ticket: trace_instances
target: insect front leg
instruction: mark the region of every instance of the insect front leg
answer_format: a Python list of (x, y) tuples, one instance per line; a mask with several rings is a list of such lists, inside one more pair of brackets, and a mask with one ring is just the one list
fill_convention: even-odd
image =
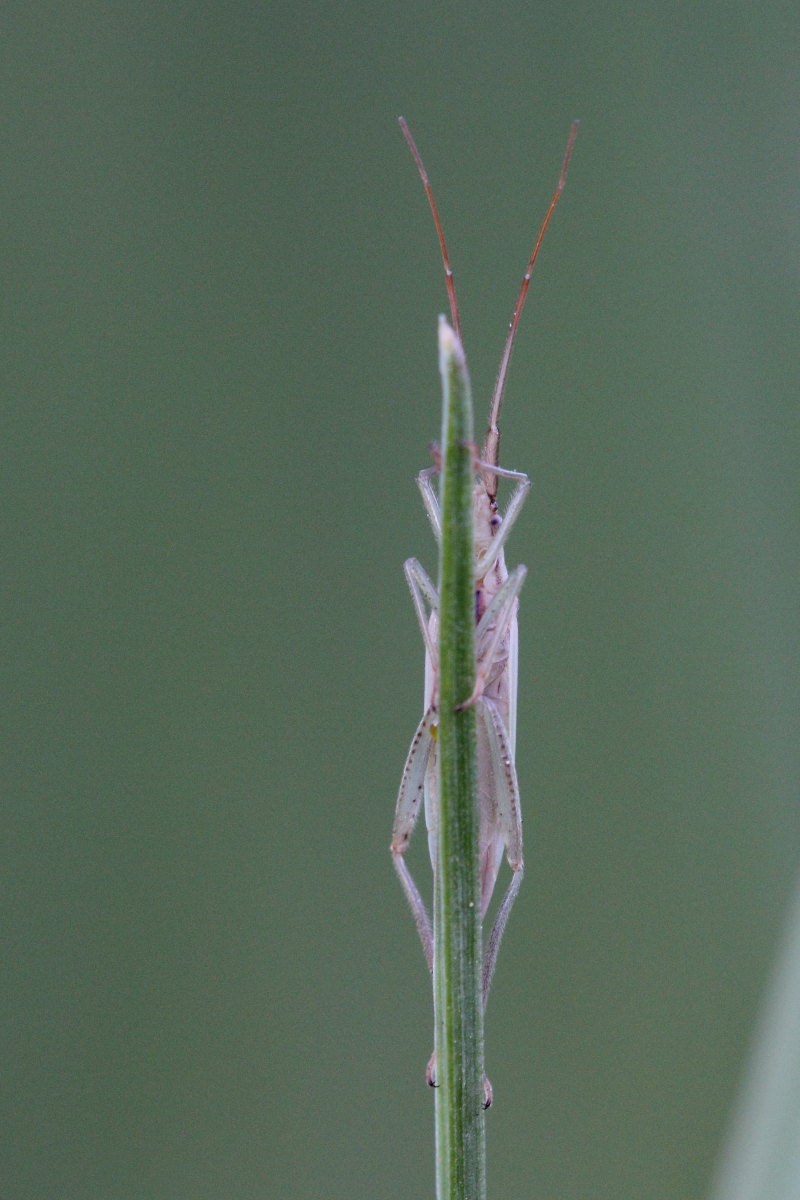
[(528, 476), (524, 473), (491, 466), (479, 459), (477, 465), (485, 472), (490, 470), (495, 475), (516, 481), (516, 485), (509, 500), (504, 513), (488, 549), (477, 563), (476, 574), (478, 578), (483, 578), (491, 568), (503, 551), (507, 540), (531, 487), (531, 482)]

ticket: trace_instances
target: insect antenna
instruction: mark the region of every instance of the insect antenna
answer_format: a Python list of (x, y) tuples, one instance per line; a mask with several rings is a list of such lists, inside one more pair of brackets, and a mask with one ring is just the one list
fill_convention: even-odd
[(404, 117), (399, 117), (398, 121), (418, 169), (431, 209), (440, 246), (451, 313), (452, 325), (460, 341), (461, 338), (460, 321), (453, 274), (450, 263), (442, 226), (431, 185), (420, 154), (417, 148)]
[[(526, 298), (534, 266), (546, 231), (565, 184), (567, 169), (578, 130), (579, 121), (575, 120), (572, 125), (557, 186), (553, 195), (536, 239), (521, 285), (510, 323), (491, 400), (488, 426), (482, 450), (482, 460), (492, 466), (499, 466), (499, 452), (500, 434), (498, 422), (506, 384), (508, 371), (519, 321)], [(489, 497), (494, 500), (497, 488), (496, 476), (490, 472), (484, 472), (484, 479)]]

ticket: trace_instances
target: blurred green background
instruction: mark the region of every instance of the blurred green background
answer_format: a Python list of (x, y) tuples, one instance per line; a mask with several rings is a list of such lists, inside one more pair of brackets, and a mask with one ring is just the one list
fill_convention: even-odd
[[(351, 4), (7, 3), (0, 18), (2, 151), (4, 692), (3, 809), (4, 1196), (12, 1200), (194, 1200), (433, 1195), (432, 1100), (422, 1081), (432, 1033), (428, 978), (387, 850), (397, 781), (422, 702), (422, 648), (400, 566), (413, 553), (434, 569), (432, 538), (413, 483), (440, 423), (434, 328), (446, 301), (430, 213), (395, 117), (407, 116), (436, 188), (457, 277), (480, 422), (522, 269), (557, 176), (571, 118), (583, 118), (566, 191), (545, 245), (513, 362), (504, 426), (504, 465), (530, 471), (535, 485), (508, 556), (529, 566), (521, 619), (519, 771), (524, 800), (527, 878), (507, 935), (488, 1014), (490, 1196), (539, 1200), (694, 1200), (705, 1194), (797, 865), (800, 469), (797, 320), (800, 263), (798, 13), (795, 3)], [(424, 836), (413, 859), (425, 871)]]

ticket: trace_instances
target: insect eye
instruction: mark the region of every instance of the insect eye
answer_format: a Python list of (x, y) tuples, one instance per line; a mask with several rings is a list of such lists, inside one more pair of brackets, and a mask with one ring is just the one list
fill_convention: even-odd
[(502, 522), (502, 517), (496, 513), (491, 516), (490, 520), (490, 524), (491, 528), (496, 529)]

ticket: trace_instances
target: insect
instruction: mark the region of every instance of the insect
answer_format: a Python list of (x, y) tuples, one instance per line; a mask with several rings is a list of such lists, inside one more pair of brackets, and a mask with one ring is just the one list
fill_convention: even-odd
[[(476, 459), (473, 495), (476, 671), (474, 689), (460, 707), (475, 706), (477, 733), (477, 787), (479, 810), (480, 914), (484, 920), (505, 854), (513, 876), (500, 904), (485, 949), (483, 972), (483, 1002), (485, 1006), (504, 930), (523, 878), (521, 810), (515, 763), (517, 699), (518, 598), (527, 570), (521, 564), (509, 573), (504, 558), (505, 545), (531, 485), (526, 474), (499, 467), (499, 419), (516, 332), (540, 246), (564, 185), (578, 126), (577, 120), (572, 125), (557, 186), (538, 233), (519, 291), (509, 327), (490, 404), (488, 425), (480, 454)], [(438, 603), (437, 588), (419, 562), (412, 557), (403, 566), (425, 647), (424, 712), (409, 749), (397, 798), (391, 845), (393, 862), (413, 914), (429, 969), (433, 969), (433, 930), (428, 911), (404, 858), (424, 798), (430, 855), (435, 872), (438, 807), (437, 751)], [(430, 206), (441, 251), (453, 327), (460, 340), (460, 321), (453, 274), (434, 196), (423, 162), (403, 117), (400, 125), (418, 169)], [(436, 464), (421, 471), (416, 481), (437, 542), (441, 540), (441, 518), (438, 498), (432, 482), (439, 469)], [(503, 515), (497, 503), (498, 480), (509, 480), (514, 487)], [(427, 1081), (435, 1086), (434, 1059), (429, 1061)], [(491, 1086), (485, 1081), (485, 1107), (491, 1103)]]

